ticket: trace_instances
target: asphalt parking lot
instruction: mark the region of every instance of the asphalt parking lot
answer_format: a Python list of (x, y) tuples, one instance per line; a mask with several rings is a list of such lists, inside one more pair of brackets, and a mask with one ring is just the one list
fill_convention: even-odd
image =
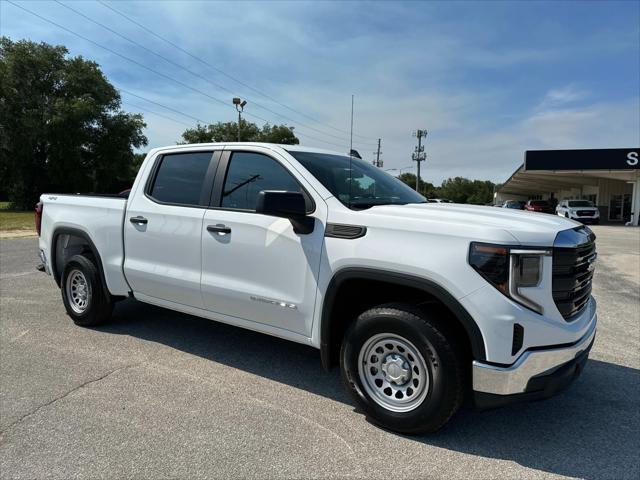
[(379, 430), (355, 410), (340, 384), (339, 371), (323, 372), (317, 350), (259, 334), (131, 301), (119, 303), (110, 324), (95, 330), (76, 327), (65, 314), (58, 290), (51, 278), (34, 270), (37, 241), (33, 238), (0, 241), (0, 470), (1, 478), (262, 478), (266, 477), (445, 478), (640, 478), (640, 228), (597, 226), (599, 260), (593, 292), (599, 303), (599, 332), (585, 371), (570, 389), (550, 400), (485, 412), (463, 411), (440, 434), (410, 438)]

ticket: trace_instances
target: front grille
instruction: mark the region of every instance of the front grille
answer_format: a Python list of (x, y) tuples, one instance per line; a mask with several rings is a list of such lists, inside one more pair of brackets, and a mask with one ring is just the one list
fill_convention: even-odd
[(565, 320), (570, 321), (585, 308), (590, 298), (592, 287), (592, 281), (596, 256), (595, 235), (583, 226), (576, 229), (561, 232), (556, 239), (553, 252), (553, 274), (552, 289), (554, 302)]
[(578, 216), (593, 216), (595, 215), (595, 211), (587, 210), (579, 210), (576, 212)]

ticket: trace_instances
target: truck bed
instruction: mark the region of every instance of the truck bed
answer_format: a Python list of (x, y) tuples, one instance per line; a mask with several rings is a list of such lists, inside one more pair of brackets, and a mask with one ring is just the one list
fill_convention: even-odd
[[(59, 275), (62, 269), (64, 257), (73, 254), (80, 236), (91, 242), (99, 253), (104, 272), (104, 277), (109, 291), (115, 295), (127, 295), (129, 290), (122, 268), (124, 256), (123, 239), (123, 224), (127, 201), (124, 197), (113, 195), (44, 194), (39, 198), (43, 204), (40, 249), (44, 252), (47, 266), (53, 273)], [(57, 247), (56, 251), (52, 251), (55, 239)]]

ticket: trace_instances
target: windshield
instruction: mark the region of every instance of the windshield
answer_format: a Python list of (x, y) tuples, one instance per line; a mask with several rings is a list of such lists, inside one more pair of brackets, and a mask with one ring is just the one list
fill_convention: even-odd
[(374, 166), (356, 158), (351, 158), (351, 181), (349, 173), (350, 158), (347, 156), (308, 152), (290, 151), (289, 153), (295, 158), (308, 170), (337, 198), (345, 205), (354, 208), (367, 208), (378, 205), (417, 203), (425, 203), (426, 199), (399, 180)]
[(593, 206), (592, 202), (584, 200), (581, 200), (577, 201), (569, 201), (568, 203), (569, 207), (591, 207)]

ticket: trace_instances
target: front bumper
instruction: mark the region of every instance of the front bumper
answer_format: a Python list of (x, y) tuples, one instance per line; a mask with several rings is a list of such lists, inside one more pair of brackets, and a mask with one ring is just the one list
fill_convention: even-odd
[(571, 213), (569, 214), (569, 218), (573, 220), (582, 222), (599, 221), (600, 217), (599, 213), (595, 212), (594, 213), (593, 215), (588, 215), (582, 216), (575, 213)]
[(594, 318), (588, 331), (580, 340), (572, 345), (554, 348), (538, 348), (525, 351), (514, 364), (507, 367), (503, 367), (474, 361), (472, 366), (473, 376), (473, 388), (476, 398), (476, 403), (480, 405), (489, 401), (499, 404), (508, 403), (514, 400), (523, 400), (549, 396), (562, 388), (572, 381), (580, 372), (587, 359), (596, 334), (597, 319)]
[(574, 216), (576, 217), (571, 217), (571, 220), (577, 221), (584, 224), (589, 223), (599, 223), (600, 219), (599, 217), (582, 217)]

